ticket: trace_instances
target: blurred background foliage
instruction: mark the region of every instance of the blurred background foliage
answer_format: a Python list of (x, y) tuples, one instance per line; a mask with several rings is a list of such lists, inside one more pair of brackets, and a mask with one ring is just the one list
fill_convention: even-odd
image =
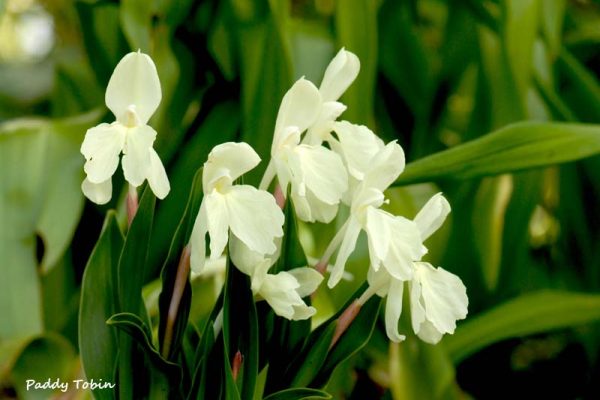
[[(385, 140), (399, 140), (410, 162), (480, 137), (514, 122), (526, 120), (600, 123), (600, 2), (589, 0), (151, 0), (46, 0), (0, 0), (0, 304), (0, 397), (45, 398), (49, 393), (24, 391), (24, 379), (74, 378), (82, 375), (78, 353), (77, 322), (82, 274), (107, 210), (116, 207), (121, 224), (125, 221), (123, 202), (125, 189), (103, 208), (84, 201), (79, 186), (83, 178), (83, 158), (78, 151), (87, 127), (112, 119), (104, 106), (104, 89), (115, 65), (126, 52), (140, 48), (155, 60), (163, 88), (163, 101), (151, 123), (159, 133), (155, 146), (167, 168), (173, 189), (157, 207), (150, 243), (145, 292), (150, 316), (156, 318), (160, 267), (185, 206), (195, 172), (215, 144), (235, 140), (247, 141), (267, 160), (279, 101), (295, 79), (304, 76), (318, 83), (329, 60), (342, 45), (361, 59), (361, 74), (341, 100), (349, 106), (342, 118), (369, 126)], [(402, 344), (389, 344), (381, 322), (366, 347), (339, 367), (326, 388), (336, 399), (515, 398), (600, 398), (600, 157), (596, 155), (574, 162), (501, 175), (437, 173), (433, 182), (398, 186), (387, 192), (392, 210), (413, 216), (429, 195), (443, 190), (453, 207), (451, 222), (432, 239), (430, 260), (459, 275), (469, 289), (469, 315), (454, 334), (433, 347), (410, 337)], [(333, 291), (320, 290), (313, 301), (320, 311), (313, 324), (330, 317), (362, 282), (368, 262), (366, 250), (351, 257), (351, 276)], [(200, 326), (210, 312), (224, 278), (218, 269), (209, 276), (194, 278), (191, 321)], [(563, 147), (560, 141), (548, 142), (547, 159), (572, 160), (599, 153), (599, 125), (588, 125), (594, 138), (575, 149)], [(336, 224), (301, 227), (301, 238), (308, 256), (319, 257), (336, 228)], [(260, 167), (245, 178), (254, 184), (262, 173)], [(544, 125), (532, 125), (537, 135), (549, 134)], [(528, 154), (513, 153), (517, 164)], [(82, 392), (72, 398), (87, 398), (91, 394)], [(113, 187), (124, 188), (122, 176)], [(560, 159), (563, 151), (575, 152)]]

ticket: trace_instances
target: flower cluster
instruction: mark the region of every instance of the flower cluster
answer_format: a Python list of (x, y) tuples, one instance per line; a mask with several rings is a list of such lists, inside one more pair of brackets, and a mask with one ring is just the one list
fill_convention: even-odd
[[(194, 272), (201, 273), (205, 266), (208, 234), (211, 261), (220, 258), (227, 248), (232, 263), (251, 279), (251, 288), (257, 299), (266, 300), (278, 315), (294, 320), (307, 319), (317, 311), (302, 299), (314, 292), (323, 279), (320, 271), (337, 251), (328, 281), (330, 289), (338, 284), (343, 276), (346, 263), (362, 231), (367, 235), (370, 262), (368, 274), (368, 288), (358, 300), (361, 305), (374, 295), (386, 297), (385, 318), (387, 335), (394, 341), (404, 340), (398, 329), (405, 286), (409, 293), (412, 328), (421, 339), (431, 343), (437, 343), (445, 333), (453, 333), (458, 319), (466, 318), (468, 302), (465, 287), (457, 276), (422, 260), (428, 251), (423, 242), (441, 226), (450, 211), (450, 205), (440, 193), (428, 201), (413, 220), (387, 212), (382, 207), (386, 202), (384, 192), (401, 174), (405, 165), (404, 151), (395, 141), (386, 144), (368, 128), (338, 119), (347, 108), (338, 100), (359, 74), (360, 64), (357, 56), (342, 48), (329, 65), (319, 88), (304, 78), (299, 79), (283, 97), (276, 120), (269, 162), (259, 188), (235, 183), (242, 176), (260, 163), (259, 155), (246, 143), (226, 143), (216, 146), (210, 153), (203, 169), (203, 199), (191, 235), (191, 267)], [(123, 168), (126, 181), (137, 187), (146, 179), (156, 195), (162, 199), (170, 191), (166, 174), (152, 146), (156, 133), (146, 123), (160, 102), (160, 86), (154, 65), (149, 57), (139, 52), (128, 54), (117, 66), (107, 89), (106, 102), (117, 118), (114, 124), (102, 124), (88, 131), (81, 150), (87, 160), (85, 170), (88, 176), (82, 187), (87, 197), (99, 204), (110, 200), (110, 179), (118, 164), (118, 155), (123, 152)], [(273, 187), (288, 195), (296, 215), (301, 221), (330, 223), (337, 215), (340, 207), (349, 207), (349, 216), (331, 242), (316, 269), (308, 266), (274, 274), (268, 272), (279, 256), (283, 234), (284, 214), (269, 190)]]

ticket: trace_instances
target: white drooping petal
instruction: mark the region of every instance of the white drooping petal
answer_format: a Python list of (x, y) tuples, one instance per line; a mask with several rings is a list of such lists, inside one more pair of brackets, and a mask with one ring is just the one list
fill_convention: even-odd
[(346, 121), (335, 122), (333, 129), (336, 133), (338, 138), (338, 142), (331, 142), (332, 148), (342, 156), (346, 164), (351, 175), (358, 180), (363, 180), (366, 171), (370, 168), (373, 157), (384, 148), (384, 144), (382, 140), (374, 134), (371, 130), (364, 126), (352, 124)]
[(210, 193), (220, 179), (225, 178), (226, 184), (230, 185), (243, 174), (251, 170), (259, 164), (260, 158), (251, 146), (243, 142), (241, 143), (227, 142), (214, 147), (209, 154), (207, 160), (204, 165), (203, 176), (203, 189), (205, 193)]
[(110, 109), (121, 124), (130, 125), (131, 114), (132, 106), (140, 124), (145, 125), (157, 108), (162, 98), (160, 83), (157, 71), (153, 61), (149, 56), (140, 52), (133, 52), (124, 56), (117, 65), (109, 81), (105, 96), (106, 105)]
[(323, 277), (319, 272), (312, 268), (303, 267), (301, 268), (297, 268), (287, 271), (290, 274), (295, 277), (298, 282), (299, 286), (296, 291), (300, 297), (305, 297), (310, 295), (315, 292), (315, 291), (322, 281)]
[(140, 126), (127, 129), (125, 145), (123, 148), (122, 167), (125, 178), (130, 184), (136, 187), (142, 184), (149, 174), (151, 166), (151, 151), (157, 133), (153, 128), (147, 125)]
[[(415, 264), (415, 278), (411, 285), (411, 291), (415, 291), (414, 295), (411, 293), (411, 307), (422, 307), (425, 315), (425, 321), (429, 321), (434, 328), (442, 334), (449, 333), (453, 333), (456, 327), (456, 320), (463, 319), (467, 316), (468, 299), (465, 286), (457, 276), (446, 271), (440, 267), (436, 268), (427, 263), (420, 262)], [(421, 326), (414, 331), (418, 334), (422, 328), (423, 318), (413, 321), (413, 328), (421, 321)], [(412, 299), (414, 297), (419, 297), (419, 301), (415, 303)], [(417, 309), (417, 312), (423, 312)]]
[(316, 309), (305, 304), (298, 292), (301, 286), (296, 277), (289, 272), (284, 271), (275, 275), (267, 274), (258, 292), (259, 295), (266, 300), (273, 309), (276, 314), (291, 320), (301, 320), (309, 318), (316, 313)]
[(367, 281), (370, 287), (374, 289), (376, 294), (381, 297), (387, 296), (390, 286), (392, 279), (388, 272), (383, 268), (376, 271), (372, 268), (368, 268)]
[(417, 225), (421, 234), (422, 241), (424, 241), (436, 231), (438, 230), (443, 223), (450, 212), (451, 208), (449, 203), (441, 193), (437, 193), (425, 204), (415, 217), (414, 221)]
[(227, 207), (227, 211), (229, 215), (229, 225), (233, 234), (244, 243), (252, 250), (262, 254), (273, 254), (277, 249), (274, 239), (283, 236), (283, 230), (284, 216), (282, 211), (277, 205), (274, 197), (269, 193), (247, 185), (232, 186), (230, 191), (225, 195)]
[[(229, 255), (234, 265), (243, 273), (249, 276), (261, 275), (266, 274), (269, 267), (273, 264), (277, 257), (278, 256), (266, 256), (263, 254), (253, 251), (243, 242), (234, 235), (231, 235), (229, 240)], [(266, 268), (264, 272), (257, 273), (257, 268), (263, 264), (267, 260)]]
[(364, 176), (363, 181), (366, 186), (376, 188), (383, 191), (389, 187), (394, 182), (404, 169), (405, 165), (405, 156), (401, 146), (394, 141), (389, 143), (383, 148), (372, 158), (372, 162), (368, 170)]
[(84, 170), (90, 183), (94, 183), (98, 184), (106, 181), (111, 178), (118, 166), (119, 160), (119, 156), (124, 146), (126, 134), (126, 129), (121, 125), (117, 123), (108, 124), (103, 123), (95, 127), (88, 129), (80, 150), (86, 159)]
[[(342, 161), (339, 155), (324, 147), (318, 146), (300, 145), (295, 148), (293, 152), (289, 157), (289, 164), (294, 185), (304, 186), (313, 193), (315, 197), (324, 202), (331, 205), (338, 204), (343, 194), (347, 189), (348, 182), (347, 173)], [(303, 191), (300, 189), (298, 194), (303, 195)]]
[(360, 61), (356, 55), (342, 48), (332, 60), (326, 70), (320, 87), (320, 91), (324, 101), (336, 101), (347, 89), (356, 78), (360, 69)]
[(391, 279), (390, 285), (386, 301), (385, 314), (385, 320), (386, 332), (389, 339), (395, 342), (399, 342), (404, 340), (405, 336), (400, 334), (398, 328), (399, 320), (401, 315), (402, 309), (403, 292), (404, 282), (396, 279)]
[(329, 279), (327, 284), (329, 288), (332, 288), (339, 283), (342, 278), (346, 263), (350, 255), (356, 247), (356, 243), (361, 230), (361, 225), (355, 218), (351, 216), (347, 223), (342, 241), (337, 255), (335, 264), (331, 271)]
[(325, 223), (331, 222), (337, 214), (338, 208), (338, 204), (331, 205), (324, 202), (319, 199), (308, 189), (303, 196), (299, 194), (296, 187), (293, 187), (291, 193), (291, 197), (296, 215), (301, 220), (307, 222), (313, 222), (317, 221)]
[(158, 155), (154, 149), (150, 147), (150, 166), (148, 170), (147, 178), (149, 185), (156, 197), (160, 199), (164, 199), (170, 191), (170, 184), (164, 167)]
[(92, 183), (86, 178), (82, 183), (81, 187), (84, 194), (89, 200), (95, 203), (100, 205), (108, 203), (110, 201), (112, 194), (112, 187), (111, 178), (103, 182), (99, 183)]
[(230, 217), (228, 209), (227, 196), (222, 194), (215, 190), (211, 193), (204, 196), (202, 203), (206, 208), (207, 222), (207, 226), (210, 239), (210, 255), (211, 259), (215, 259), (221, 256), (223, 253), (228, 240), (228, 233), (230, 221)]
[(393, 216), (390, 215), (383, 211), (373, 207), (367, 207), (366, 214), (366, 223), (364, 227), (368, 237), (368, 242), (370, 261), (372, 268), (377, 272), (386, 257), (390, 246), (391, 236), (391, 230), (390, 223)]
[(199, 274), (203, 271), (205, 262), (206, 248), (206, 234), (208, 231), (208, 220), (206, 206), (204, 200), (201, 204), (200, 209), (196, 217), (190, 239), (190, 265), (193, 272)]
[(301, 133), (314, 123), (319, 114), (321, 107), (321, 96), (318, 89), (309, 81), (301, 78), (293, 85), (283, 97), (278, 113), (275, 126), (275, 132), (272, 152), (276, 153), (280, 143), (280, 137), (286, 127), (295, 127)]

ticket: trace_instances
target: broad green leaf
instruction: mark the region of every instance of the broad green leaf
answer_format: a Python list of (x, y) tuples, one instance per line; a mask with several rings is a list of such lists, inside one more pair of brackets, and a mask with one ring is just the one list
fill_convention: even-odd
[[(373, 125), (373, 102), (377, 69), (377, 7), (376, 2), (368, 0), (348, 0), (336, 2), (335, 25), (337, 40), (339, 47), (345, 46), (347, 50), (354, 52), (360, 60), (361, 64), (360, 74), (352, 85), (342, 97), (342, 102), (349, 107), (343, 116), (354, 123)], [(358, 25), (362, 28), (357, 29)]]
[(328, 325), (319, 337), (317, 341), (304, 349), (305, 354), (294, 363), (291, 363), (289, 373), (293, 378), (289, 386), (298, 387), (308, 386), (320, 369), (325, 361), (336, 329), (336, 324), (334, 323)]
[(457, 363), (481, 349), (492, 344), (505, 339), (529, 335), (591, 323), (600, 319), (600, 295), (546, 290), (523, 295), (491, 309), (460, 324), (453, 335), (445, 337), (442, 343), (449, 353), (453, 361)]
[(542, 15), (541, 24), (542, 32), (549, 49), (550, 53), (553, 57), (557, 57), (560, 52), (562, 37), (563, 24), (567, 2), (566, 0), (541, 0), (540, 10)]
[(418, 160), (408, 164), (405, 170), (395, 184), (405, 184), (444, 179), (464, 179), (501, 174), (562, 163), (577, 160), (600, 153), (600, 125), (534, 122), (523, 122), (512, 124), (482, 137)]
[(406, 399), (461, 399), (460, 392), (455, 381), (455, 369), (442, 346), (433, 346), (423, 342), (415, 336), (410, 336), (402, 343), (390, 343), (389, 360), (390, 389), (393, 399), (397, 400)]
[[(0, 256), (4, 278), (0, 283), (0, 314), (4, 316), (0, 321), (0, 340), (38, 334), (42, 331), (41, 309), (38, 276), (38, 267), (45, 273), (62, 257), (71, 239), (83, 206), (83, 196), (80, 190), (83, 159), (79, 153), (79, 146), (86, 128), (97, 122), (100, 114), (93, 112), (78, 117), (57, 120), (37, 119), (23, 119), (10, 121), (0, 125), (0, 224), (7, 229), (0, 229)], [(36, 248), (36, 235), (44, 242), (43, 252)], [(35, 252), (44, 254), (39, 267)]]
[(303, 400), (330, 399), (332, 398), (328, 393), (321, 390), (314, 389), (308, 388), (293, 388), (289, 389), (286, 389), (272, 394), (264, 398), (264, 400)]
[[(28, 382), (31, 386), (32, 381), (43, 383), (49, 379), (53, 382), (57, 381), (63, 384), (69, 384), (64, 388), (73, 390), (73, 372), (77, 360), (75, 351), (70, 343), (60, 335), (50, 333), (43, 336), (33, 339), (25, 348), (13, 366), (11, 374), (14, 385), (20, 399), (29, 400), (45, 399), (62, 394), (61, 389), (40, 389), (36, 390), (32, 387), (28, 388)], [(110, 388), (101, 392), (110, 393)]]
[[(88, 262), (83, 275), (79, 321), (79, 347), (83, 368), (88, 379), (102, 379), (108, 382), (114, 381), (115, 366), (117, 358), (117, 339), (115, 329), (105, 324), (106, 320), (116, 311), (117, 299), (117, 273), (118, 262), (124, 239), (118, 225), (114, 211), (109, 211), (106, 218), (102, 232)], [(113, 394), (108, 391), (98, 390), (93, 393), (99, 399), (111, 399)]]
[[(192, 292), (189, 280), (189, 264), (187, 272), (178, 270), (183, 250), (188, 243), (195, 220), (203, 197), (202, 184), (202, 169), (198, 169), (194, 179), (185, 211), (173, 238), (169, 252), (161, 273), (162, 289), (159, 298), (160, 321), (159, 328), (159, 341), (162, 355), (171, 360), (179, 349), (188, 320)], [(186, 274), (185, 285), (179, 301), (177, 319), (170, 328), (169, 337), (165, 342), (165, 331), (167, 327), (167, 321), (173, 299), (174, 287), (177, 280), (177, 276), (182, 273)]]
[(485, 283), (488, 290), (492, 291), (496, 289), (500, 273), (503, 240), (504, 224), (508, 203), (511, 198), (513, 187), (513, 180), (511, 175), (503, 175), (498, 177), (484, 179), (478, 189), (475, 200), (475, 205), (472, 214), (472, 221), (473, 235), (478, 253)]

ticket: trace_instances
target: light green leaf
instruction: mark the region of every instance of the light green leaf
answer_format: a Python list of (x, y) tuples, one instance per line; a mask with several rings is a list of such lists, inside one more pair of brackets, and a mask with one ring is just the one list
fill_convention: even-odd
[(150, 50), (152, 14), (153, 11), (150, 3), (144, 0), (123, 0), (119, 8), (119, 15), (122, 27), (130, 46), (134, 51), (139, 49), (147, 54)]
[(459, 325), (454, 335), (446, 336), (442, 342), (456, 364), (470, 355), (489, 345), (505, 339), (529, 335), (576, 326), (600, 320), (600, 295), (585, 294), (572, 292), (549, 291), (545, 290), (524, 295), (493, 308)]
[[(91, 255), (84, 272), (82, 285), (81, 304), (79, 318), (79, 345), (83, 368), (88, 379), (102, 379), (109, 382), (113, 381), (115, 377), (115, 366), (117, 358), (117, 339), (115, 329), (105, 324), (106, 320), (114, 313), (117, 302), (117, 278), (116, 274), (118, 262), (123, 244), (123, 236), (119, 228), (114, 211), (109, 211), (100, 237)], [(112, 393), (104, 390), (98, 390), (94, 392), (97, 399), (112, 399)]]
[(477, 139), (409, 163), (395, 184), (405, 184), (444, 179), (466, 179), (494, 175), (574, 161), (600, 153), (600, 125), (533, 122), (522, 122), (510, 125)]

